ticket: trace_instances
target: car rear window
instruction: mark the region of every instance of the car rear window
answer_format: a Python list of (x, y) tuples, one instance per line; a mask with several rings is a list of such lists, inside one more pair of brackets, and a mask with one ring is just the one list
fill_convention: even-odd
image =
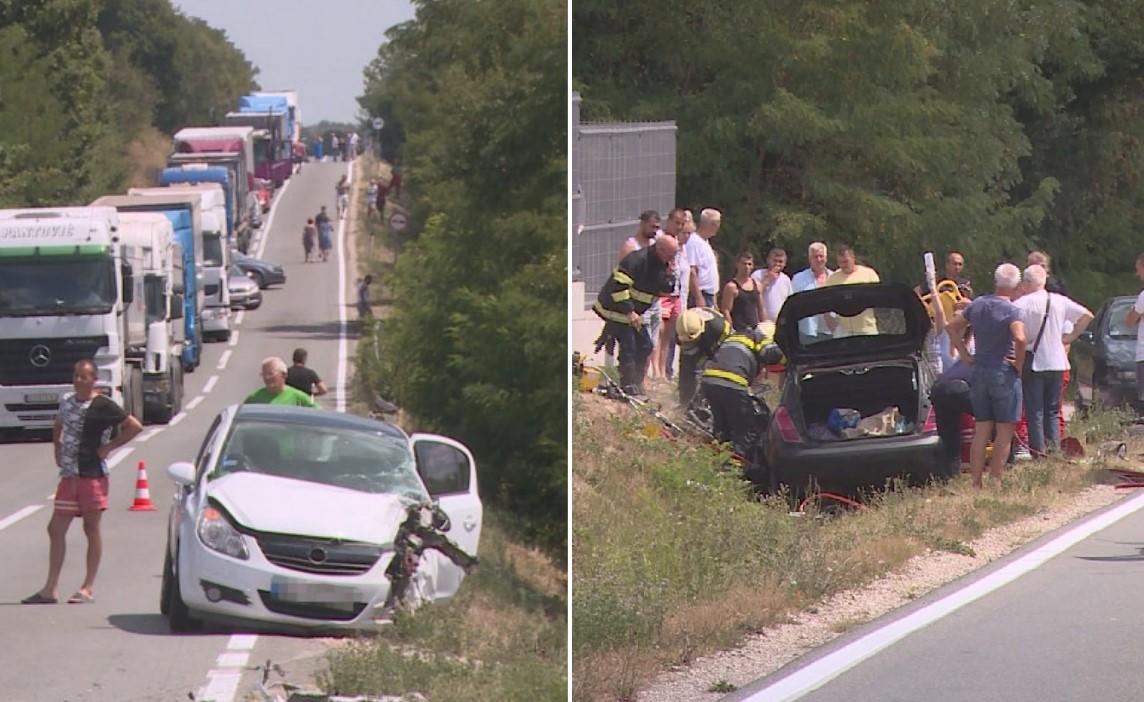
[(844, 338), (861, 336), (892, 338), (908, 336), (908, 332), (905, 313), (901, 308), (879, 307), (858, 308), (812, 316), (804, 319), (814, 320), (816, 324), (808, 328), (817, 332), (812, 335), (806, 333), (807, 325), (800, 324), (799, 344), (807, 347)]
[(1108, 313), (1109, 321), (1109, 337), (1116, 339), (1137, 339), (1137, 330), (1136, 326), (1130, 326), (1126, 323), (1125, 319), (1128, 312), (1133, 306), (1133, 302), (1129, 300), (1111, 305)]

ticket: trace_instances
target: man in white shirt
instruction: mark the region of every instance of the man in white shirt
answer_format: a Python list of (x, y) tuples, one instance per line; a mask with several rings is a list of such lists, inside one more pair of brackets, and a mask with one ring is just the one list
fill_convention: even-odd
[[(819, 242), (812, 242), (808, 248), (808, 259), (809, 267), (795, 274), (791, 280), (791, 286), (792, 292), (799, 292), (823, 287), (827, 279), (834, 271), (826, 267), (827, 255), (827, 247), (825, 243)], [(799, 325), (800, 344), (807, 345), (829, 337), (829, 332), (821, 316), (817, 315), (800, 320)]]
[(759, 269), (753, 272), (751, 276), (759, 284), (762, 291), (766, 320), (776, 321), (780, 311), (786, 299), (793, 291), (791, 279), (784, 271), (787, 261), (787, 255), (784, 249), (775, 247), (767, 255), (765, 269)]
[[(1138, 296), (1133, 308), (1126, 314), (1126, 325), (1137, 327), (1137, 342), (1135, 350), (1137, 397), (1137, 404), (1136, 409), (1137, 413), (1144, 413), (1144, 290)], [(1144, 252), (1136, 257), (1135, 268), (1137, 277), (1144, 283)]]
[(700, 296), (689, 300), (688, 307), (715, 307), (715, 297), (720, 288), (717, 261), (710, 239), (716, 235), (721, 225), (721, 214), (719, 210), (708, 208), (701, 211), (696, 236), (691, 236), (687, 245), (687, 257), (700, 292)]
[[(1013, 303), (1021, 312), (1029, 345), (1022, 375), (1022, 393), (1028, 426), (1029, 448), (1034, 456), (1044, 456), (1047, 450), (1058, 450), (1060, 443), (1060, 409), (1063, 372), (1070, 366), (1064, 346), (1070, 344), (1085, 330), (1094, 317), (1091, 311), (1066, 296), (1045, 291), (1047, 273), (1043, 267), (1035, 264), (1027, 267), (1022, 276), (1025, 293)], [(1072, 324), (1072, 330), (1066, 335), (1063, 330), (1067, 322)]]

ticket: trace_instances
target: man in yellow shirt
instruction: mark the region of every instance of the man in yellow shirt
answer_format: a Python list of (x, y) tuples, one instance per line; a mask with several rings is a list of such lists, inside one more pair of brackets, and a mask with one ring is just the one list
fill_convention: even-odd
[[(843, 243), (836, 248), (836, 258), (838, 269), (826, 279), (824, 286), (881, 282), (878, 273), (872, 268), (857, 264), (853, 247)], [(833, 314), (826, 315), (826, 321), (835, 338), (858, 335), (878, 335), (877, 323), (873, 309), (868, 309), (852, 317), (845, 317)]]

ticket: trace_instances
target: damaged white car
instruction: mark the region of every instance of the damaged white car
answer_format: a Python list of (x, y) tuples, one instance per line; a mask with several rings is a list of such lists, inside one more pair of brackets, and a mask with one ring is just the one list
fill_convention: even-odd
[(465, 574), (476, 562), (482, 515), (474, 458), (465, 446), (448, 438), (426, 434), (407, 434), (392, 424), (327, 411), (268, 405), (233, 405), (222, 411), (212, 425), (193, 463), (174, 463), (167, 470), (178, 486), (169, 518), (167, 547), (162, 579), (161, 610), (174, 630), (191, 629), (203, 618), (237, 619), (307, 628), (368, 629), (390, 620), (394, 607), (448, 598), (456, 593)]

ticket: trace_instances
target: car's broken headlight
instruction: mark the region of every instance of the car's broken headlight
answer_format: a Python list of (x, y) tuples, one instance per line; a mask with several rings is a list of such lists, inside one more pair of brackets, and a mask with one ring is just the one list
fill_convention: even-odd
[(241, 534), (236, 530), (219, 510), (209, 505), (201, 513), (198, 521), (197, 532), (200, 539), (205, 545), (212, 549), (235, 558), (248, 559), (249, 554)]

